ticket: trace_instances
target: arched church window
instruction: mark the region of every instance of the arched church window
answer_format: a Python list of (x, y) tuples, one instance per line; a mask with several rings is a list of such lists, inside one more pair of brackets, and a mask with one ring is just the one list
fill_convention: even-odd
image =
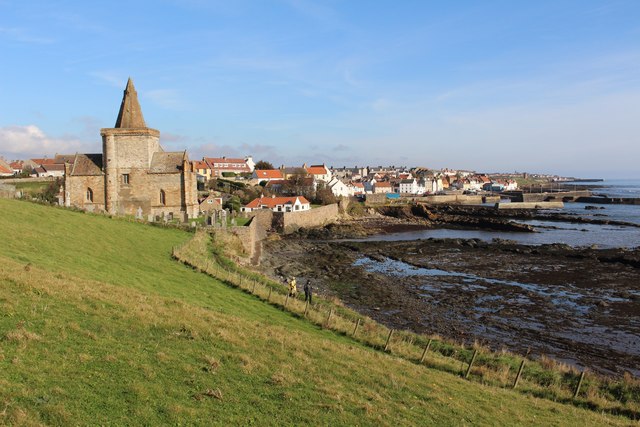
[(160, 190), (160, 204), (162, 205), (166, 205), (166, 195), (164, 190)]
[(86, 197), (87, 201), (92, 202), (93, 202), (93, 192), (91, 188), (87, 188)]

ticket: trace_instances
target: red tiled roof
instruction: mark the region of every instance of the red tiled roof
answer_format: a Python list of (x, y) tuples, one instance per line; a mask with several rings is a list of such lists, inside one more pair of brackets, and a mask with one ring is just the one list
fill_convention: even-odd
[(13, 174), (14, 172), (14, 170), (9, 168), (7, 168), (1, 164), (0, 165), (0, 173), (5, 174)]
[(377, 187), (391, 187), (391, 183), (390, 182), (380, 181), (382, 182), (378, 182), (374, 185)]
[(24, 162), (22, 161), (14, 161), (10, 163), (10, 166), (14, 169), (22, 169), (24, 165)]
[(209, 167), (213, 170), (233, 171), (246, 172), (250, 172), (250, 169), (246, 163), (245, 159), (239, 158), (228, 158), (224, 157), (218, 158), (205, 157), (204, 161), (208, 163)]
[(309, 201), (305, 197), (301, 196), (296, 196), (292, 197), (263, 197), (257, 198), (253, 200), (244, 207), (253, 208), (259, 208), (266, 205), (267, 207), (272, 208), (281, 205), (291, 204), (292, 206), (296, 201), (297, 198), (301, 204), (309, 204)]
[(43, 158), (33, 158), (35, 159), (31, 159), (31, 160), (39, 165), (48, 165), (53, 164), (55, 163), (55, 159)]
[(256, 175), (258, 179), (283, 179), (283, 176), (281, 171), (277, 169), (273, 169), (271, 170), (255, 170), (254, 172)]
[(210, 163), (240, 163), (244, 164), (246, 163), (245, 159), (241, 158), (230, 158), (222, 157), (218, 158), (206, 157), (205, 160)]
[(307, 173), (311, 174), (312, 175), (323, 175), (327, 174), (327, 171), (324, 165), (313, 165), (311, 166), (306, 168)]
[(192, 162), (194, 167), (194, 168), (199, 169), (209, 169), (209, 168), (208, 164), (204, 161), (197, 161), (197, 160)]

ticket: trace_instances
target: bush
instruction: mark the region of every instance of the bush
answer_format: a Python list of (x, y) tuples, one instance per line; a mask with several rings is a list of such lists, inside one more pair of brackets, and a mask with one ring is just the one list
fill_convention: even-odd
[(366, 213), (365, 212), (364, 204), (360, 202), (352, 201), (349, 205), (347, 209), (347, 213), (352, 216), (362, 216)]

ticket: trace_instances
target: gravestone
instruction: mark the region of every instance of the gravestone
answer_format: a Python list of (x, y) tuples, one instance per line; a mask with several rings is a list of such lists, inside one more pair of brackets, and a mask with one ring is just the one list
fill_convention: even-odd
[(136, 219), (141, 220), (143, 219), (143, 212), (141, 207), (138, 207), (137, 211), (136, 212)]

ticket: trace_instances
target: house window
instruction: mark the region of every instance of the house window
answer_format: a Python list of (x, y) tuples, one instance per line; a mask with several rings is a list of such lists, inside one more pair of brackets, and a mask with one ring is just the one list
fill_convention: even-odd
[(295, 210), (299, 210), (299, 205), (296, 205), (295, 208)]
[(91, 188), (87, 188), (86, 197), (88, 202), (93, 202), (93, 192)]
[(162, 205), (166, 205), (166, 195), (164, 190), (160, 190), (160, 204)]
[(122, 177), (123, 184), (129, 184), (130, 182), (130, 178), (129, 174), (123, 174)]

